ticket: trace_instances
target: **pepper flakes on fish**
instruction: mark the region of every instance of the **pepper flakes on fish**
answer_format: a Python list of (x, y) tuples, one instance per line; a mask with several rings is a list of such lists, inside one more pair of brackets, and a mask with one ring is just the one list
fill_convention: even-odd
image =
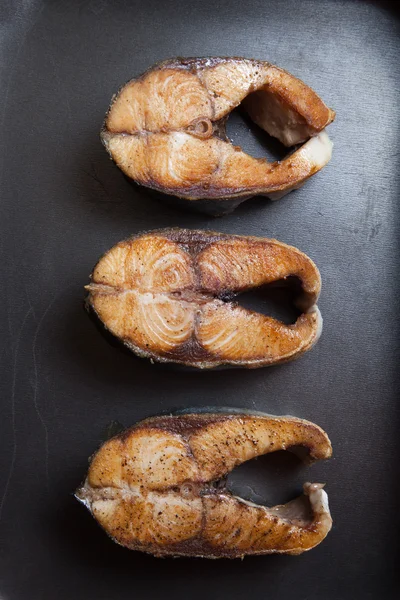
[[(313, 261), (297, 249), (275, 240), (177, 228), (154, 231), (133, 237), (116, 245), (103, 256), (94, 268), (88, 290), (87, 303), (107, 329), (137, 355), (161, 362), (173, 362), (200, 368), (208, 368), (224, 365), (253, 368), (284, 362), (298, 357), (311, 348), (318, 340), (322, 327), (322, 319), (316, 304), (321, 288), (320, 274)], [(294, 324), (286, 324), (269, 316), (246, 309), (232, 299), (236, 294), (290, 278), (296, 278), (301, 284), (301, 293), (296, 303), (302, 312)]]
[(235, 558), (247, 555), (278, 553), (296, 555), (315, 547), (326, 537), (332, 526), (327, 497), (323, 484), (305, 483), (303, 496), (284, 504), (270, 508), (258, 505), (231, 494), (225, 485), (225, 477), (237, 466), (258, 456), (279, 450), (289, 450), (294, 446), (305, 446), (311, 460), (328, 459), (333, 451), (328, 436), (320, 427), (308, 421), (292, 417), (276, 417), (260, 413), (226, 409), (226, 412), (203, 412), (148, 418), (108, 441), (92, 457), (86, 481), (75, 494), (115, 542), (133, 550), (139, 550), (158, 556), (190, 556), (210, 558)]
[[(178, 58), (157, 64), (138, 78), (130, 81), (114, 96), (101, 133), (102, 142), (114, 161), (129, 178), (154, 190), (186, 200), (186, 204), (212, 214), (224, 214), (252, 196), (261, 195), (276, 199), (297, 188), (329, 162), (332, 150), (332, 144), (323, 129), (333, 121), (335, 115), (311, 88), (289, 73), (267, 62), (240, 58)], [(225, 124), (230, 112), (240, 104), (256, 124), (289, 147), (303, 144), (283, 160), (271, 163), (264, 159), (254, 158), (232, 144), (226, 134)]]

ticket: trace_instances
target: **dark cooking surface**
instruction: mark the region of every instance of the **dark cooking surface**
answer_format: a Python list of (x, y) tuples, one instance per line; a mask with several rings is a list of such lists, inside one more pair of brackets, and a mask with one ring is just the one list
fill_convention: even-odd
[[(399, 105), (399, 19), (389, 3), (322, 0), (297, 1), (235, 0), (199, 2), (111, 1), (51, 2), (6, 0), (0, 7), (1, 141), (1, 254), (3, 299), (0, 325), (2, 417), (0, 463), (0, 597), (5, 600), (81, 600), (244, 598), (249, 597), (309, 600), (395, 599), (398, 564), (400, 424), (399, 381)], [(299, 557), (256, 557), (241, 561), (159, 560), (115, 546), (71, 495), (86, 471), (88, 457), (97, 447), (113, 420), (128, 425), (147, 416), (177, 407), (206, 405), (250, 407), (276, 414), (292, 414), (312, 420), (326, 429), (333, 442), (334, 459), (324, 464), (304, 468), (293, 456), (266, 457), (243, 468), (234, 477), (246, 477), (256, 500), (268, 503), (286, 501), (298, 492), (304, 480), (326, 481), (335, 528), (319, 548)], [(217, 220), (160, 204), (141, 189), (132, 187), (108, 158), (97, 135), (112, 94), (125, 81), (161, 59), (178, 55), (241, 55), (270, 60), (309, 83), (338, 114), (328, 131), (335, 144), (332, 162), (301, 190), (274, 204), (258, 199)], [(103, 251), (133, 232), (175, 225), (273, 237), (299, 247), (315, 260), (324, 279), (320, 305), (325, 329), (317, 347), (297, 362), (269, 369), (190, 372), (152, 365), (121, 351), (101, 336), (82, 308), (83, 287), (94, 264)], [(236, 116), (228, 130), (235, 141), (256, 155), (263, 155), (262, 136), (250, 137), (244, 122)]]

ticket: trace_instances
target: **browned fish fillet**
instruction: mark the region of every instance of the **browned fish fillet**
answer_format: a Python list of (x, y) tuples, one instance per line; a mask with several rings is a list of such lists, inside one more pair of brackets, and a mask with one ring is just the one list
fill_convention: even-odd
[(192, 556), (213, 558), (275, 553), (299, 554), (316, 546), (327, 536), (332, 524), (327, 497), (322, 484), (304, 484), (304, 495), (284, 505), (266, 508), (232, 495), (221, 480), (236, 466), (260, 455), (297, 446), (305, 446), (312, 460), (330, 458), (332, 451), (328, 436), (321, 428), (311, 422), (291, 417), (280, 417), (227, 409), (226, 413), (208, 412), (155, 417), (145, 420), (105, 443), (92, 458), (86, 481), (76, 494), (114, 541), (131, 549), (144, 551), (159, 556)]
[[(297, 357), (313, 346), (321, 332), (322, 320), (316, 304), (321, 285), (319, 271), (311, 259), (295, 248), (274, 240), (183, 229), (164, 229), (143, 234), (117, 244), (100, 259), (92, 274), (92, 280), (88, 287), (88, 303), (108, 330), (138, 355), (162, 362), (174, 362), (201, 368), (208, 368), (223, 364), (248, 367), (259, 367), (289, 360)], [(248, 310), (227, 299), (238, 293), (283, 279), (295, 277), (301, 282), (302, 291), (297, 301), (303, 312), (294, 324), (287, 325), (271, 317)]]
[[(327, 163), (331, 156), (332, 144), (323, 129), (334, 119), (335, 113), (327, 107), (313, 90), (289, 73), (267, 62), (240, 58), (193, 58), (169, 60), (156, 65), (141, 76), (128, 82), (114, 97), (101, 134), (102, 140), (110, 155), (126, 175), (138, 183), (164, 193), (191, 201), (190, 205), (213, 214), (224, 214), (254, 195), (265, 195), (274, 200), (300, 186)], [(241, 103), (253, 121), (288, 147), (306, 142), (281, 162), (270, 163), (264, 159), (253, 158), (231, 143), (225, 133), (225, 123), (231, 111)]]

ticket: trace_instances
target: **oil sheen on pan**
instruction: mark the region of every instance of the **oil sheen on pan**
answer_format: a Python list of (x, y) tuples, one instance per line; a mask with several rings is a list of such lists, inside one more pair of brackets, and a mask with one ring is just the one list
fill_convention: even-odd
[(158, 556), (190, 556), (210, 558), (235, 558), (250, 555), (278, 553), (295, 555), (311, 549), (320, 543), (330, 531), (332, 524), (327, 495), (321, 483), (304, 483), (304, 495), (285, 504), (268, 508), (232, 495), (226, 486), (226, 476), (238, 465), (263, 454), (302, 447), (307, 450), (310, 461), (329, 458), (332, 453), (330, 439), (321, 428), (311, 422), (292, 417), (277, 417), (260, 413), (226, 409), (227, 412), (205, 411), (149, 418), (109, 440), (92, 457), (86, 480), (75, 496), (83, 503), (114, 541), (130, 549), (143, 551)]
[[(267, 62), (240, 58), (191, 58), (169, 60), (154, 66), (140, 77), (130, 81), (114, 96), (101, 133), (102, 140), (111, 157), (127, 176), (136, 182), (163, 193), (187, 200), (181, 203), (212, 214), (223, 214), (231, 211), (243, 201), (256, 195), (263, 195), (275, 200), (297, 188), (326, 165), (331, 158), (332, 144), (323, 129), (333, 121), (335, 115), (311, 88), (287, 72)], [(240, 104), (256, 124), (285, 145), (295, 149), (284, 160), (270, 163), (265, 159), (254, 158), (232, 144), (226, 135), (225, 124), (230, 112)]]
[[(224, 365), (253, 368), (275, 364), (297, 358), (312, 347), (318, 340), (322, 327), (322, 319), (316, 304), (320, 292), (321, 282), (319, 271), (311, 259), (295, 248), (274, 240), (176, 228), (153, 231), (139, 235), (117, 244), (102, 257), (94, 268), (88, 290), (87, 304), (107, 329), (137, 355), (161, 362), (173, 362), (193, 367), (208, 368)], [(286, 324), (272, 317), (246, 309), (233, 300), (235, 294), (277, 282), (290, 281), (297, 281), (299, 290), (296, 303), (301, 313), (294, 324)]]

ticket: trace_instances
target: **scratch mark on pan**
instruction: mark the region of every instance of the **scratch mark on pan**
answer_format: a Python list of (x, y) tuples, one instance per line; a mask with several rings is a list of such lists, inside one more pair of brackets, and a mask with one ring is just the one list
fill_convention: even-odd
[(24, 318), (20, 329), (17, 338), (14, 355), (13, 368), (12, 388), (11, 395), (11, 418), (13, 434), (13, 447), (8, 476), (0, 503), (0, 522), (1, 519), (3, 508), (7, 495), (14, 469), (17, 453), (16, 419), (15, 418), (15, 391), (16, 387), (17, 365), (19, 346), (25, 324), (29, 316), (34, 311), (31, 305)]
[(28, 290), (25, 281), (24, 283), (24, 287), (28, 304), (31, 310), (32, 310), (33, 316), (36, 320), (36, 317), (33, 305), (32, 305)]
[(37, 400), (39, 384), (38, 379), (38, 371), (36, 353), (37, 340), (44, 320), (57, 297), (56, 294), (51, 301), (44, 312), (39, 321), (33, 339), (32, 350), (34, 373), (33, 398), (33, 403), (38, 417), (44, 431), (45, 441), (45, 468), (46, 486), (48, 491), (49, 476), (48, 471), (48, 458), (49, 454), (48, 433), (48, 428), (41, 412), (39, 409), (39, 405)]
[(92, 170), (91, 172), (84, 170), (82, 171), (90, 178), (97, 183), (104, 193), (104, 196), (106, 196), (105, 202), (114, 202), (114, 200), (104, 184), (101, 180), (99, 176), (98, 176), (94, 165), (93, 162), (91, 166)]

